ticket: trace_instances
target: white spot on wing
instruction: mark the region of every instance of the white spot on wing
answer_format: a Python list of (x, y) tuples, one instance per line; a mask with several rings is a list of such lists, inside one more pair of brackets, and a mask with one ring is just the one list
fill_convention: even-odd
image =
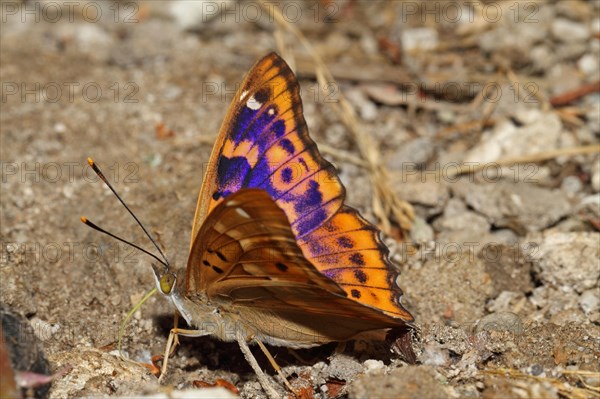
[(255, 96), (251, 96), (246, 103), (246, 105), (249, 109), (254, 110), (258, 110), (262, 105), (263, 104), (259, 102), (253, 97)]
[(269, 108), (268, 111), (268, 115), (273, 115), (275, 112), (274, 108)]
[(245, 210), (241, 208), (238, 208), (235, 210), (237, 214), (245, 218), (250, 218), (250, 216)]

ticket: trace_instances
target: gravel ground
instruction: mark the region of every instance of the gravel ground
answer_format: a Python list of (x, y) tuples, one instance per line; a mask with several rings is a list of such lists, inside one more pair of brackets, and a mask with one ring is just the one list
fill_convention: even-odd
[[(111, 231), (143, 244), (142, 232), (86, 165), (86, 157), (92, 156), (179, 267), (185, 266), (192, 219), (204, 168), (226, 108), (245, 72), (260, 57), (276, 49), (298, 70), (306, 117), (312, 137), (327, 150), (324, 155), (336, 164), (348, 193), (347, 202), (377, 223), (372, 206), (373, 186), (367, 169), (360, 165), (360, 151), (333, 106), (341, 91), (350, 101), (389, 175), (388, 187), (414, 207), (415, 219), (404, 241), (395, 226), (384, 236), (401, 271), (399, 282), (418, 328), (412, 339), (419, 364), (407, 365), (381, 341), (358, 340), (337, 348), (335, 344), (299, 351), (273, 347), (277, 360), (302, 398), (429, 397), (531, 397), (562, 398), (597, 397), (600, 386), (600, 155), (597, 147), (600, 136), (600, 3), (583, 1), (524, 2), (294, 1), (277, 2), (288, 23), (301, 30), (338, 80), (320, 92), (311, 55), (252, 1), (97, 2), (1, 1), (1, 135), (0, 298), (4, 311), (25, 316), (49, 362), (51, 372), (69, 369), (54, 380), (48, 396), (55, 398), (90, 396), (136, 397), (152, 394), (215, 397), (264, 397), (261, 388), (236, 345), (209, 338), (183, 338), (161, 386), (147, 368), (116, 356), (118, 329), (126, 314), (154, 285), (149, 258), (81, 225), (81, 214)], [(130, 360), (149, 363), (152, 355), (163, 353), (173, 313), (165, 299), (155, 295), (138, 310), (125, 329), (123, 348)], [(260, 351), (254, 353), (284, 395), (283, 386)], [(197, 388), (214, 383), (230, 388)], [(457, 175), (459, 164), (472, 170)]]

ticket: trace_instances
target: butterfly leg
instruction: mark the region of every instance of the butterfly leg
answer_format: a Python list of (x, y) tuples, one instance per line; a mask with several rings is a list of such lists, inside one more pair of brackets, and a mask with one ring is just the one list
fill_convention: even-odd
[(262, 387), (271, 399), (280, 399), (280, 395), (276, 391), (271, 385), (268, 380), (265, 374), (258, 363), (251, 351), (249, 347), (243, 332), (238, 329), (236, 332), (236, 338), (242, 352), (244, 356), (254, 371)]
[(171, 354), (174, 350), (178, 343), (178, 336), (180, 335), (192, 337), (198, 337), (207, 335), (211, 334), (204, 330), (192, 330), (176, 328), (172, 328), (170, 332), (169, 337), (167, 341), (163, 363), (160, 376), (158, 380), (159, 384), (163, 379), (166, 373), (168, 363), (168, 359)]
[(290, 391), (295, 393), (294, 389), (293, 388), (285, 376), (284, 376), (280, 367), (275, 360), (266, 347), (261, 341), (254, 339), (270, 362), (272, 366), (280, 377), (284, 382), (287, 387)]

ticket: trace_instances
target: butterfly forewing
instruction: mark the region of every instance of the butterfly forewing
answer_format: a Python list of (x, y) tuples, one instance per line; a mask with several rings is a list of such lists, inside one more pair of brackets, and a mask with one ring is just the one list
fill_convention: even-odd
[(285, 213), (296, 237), (302, 237), (318, 227), (332, 216), (343, 205), (344, 191), (333, 166), (322, 158), (309, 135), (303, 115), (298, 82), (287, 64), (273, 52), (261, 60), (251, 70), (235, 96), (222, 126), (211, 156), (198, 203), (192, 237), (192, 243), (202, 223), (210, 211), (227, 196), (243, 188), (259, 188), (265, 190)]

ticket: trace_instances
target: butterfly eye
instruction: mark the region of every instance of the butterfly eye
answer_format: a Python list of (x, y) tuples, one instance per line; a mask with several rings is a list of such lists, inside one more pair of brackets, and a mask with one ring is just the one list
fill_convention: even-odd
[(175, 284), (176, 280), (176, 276), (171, 273), (170, 273), (163, 275), (160, 279), (160, 289), (162, 293), (166, 295), (170, 294)]

